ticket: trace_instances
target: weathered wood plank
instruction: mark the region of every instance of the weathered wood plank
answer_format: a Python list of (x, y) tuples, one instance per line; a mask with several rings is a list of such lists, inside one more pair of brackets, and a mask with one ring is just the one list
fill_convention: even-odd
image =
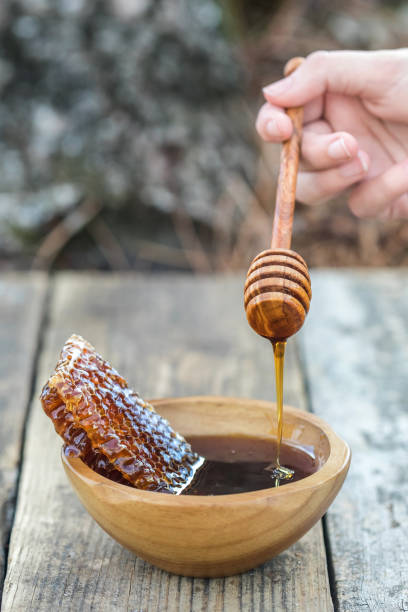
[[(11, 540), (9, 569), (5, 584), (3, 610), (77, 610), (157, 612), (291, 610), (332, 611), (321, 526), (317, 526), (294, 547), (263, 566), (242, 576), (214, 580), (192, 579), (169, 575), (137, 559), (104, 534), (85, 512), (69, 487), (59, 462), (60, 443), (36, 399), (30, 416), (16, 518)], [(51, 309), (50, 323), (40, 364), (36, 396), (52, 369), (64, 340), (74, 331), (89, 339), (132, 383), (146, 397), (197, 394), (217, 394), (270, 398), (273, 394), (272, 350), (250, 330), (246, 322), (242, 302), (243, 278), (158, 277), (63, 275), (57, 278)], [(288, 359), (287, 385), (289, 401), (301, 407), (306, 407), (300, 371), (292, 344)]]
[(21, 444), (32, 379), (34, 360), (37, 344), (46, 288), (46, 279), (43, 275), (35, 274), (30, 275), (6, 274), (0, 278), (0, 395), (0, 570), (0, 593), (1, 593), (5, 570), (6, 556), (14, 507), (15, 491), (21, 452)]
[(338, 271), (320, 271), (313, 275), (313, 306), (302, 336), (302, 351), (305, 360), (313, 409), (330, 423), (351, 444), (353, 455), (351, 469), (343, 489), (327, 514), (327, 526), (330, 542), (339, 610), (350, 612), (363, 609), (388, 612), (408, 609), (408, 413), (407, 408), (408, 386), (408, 270), (398, 271)]

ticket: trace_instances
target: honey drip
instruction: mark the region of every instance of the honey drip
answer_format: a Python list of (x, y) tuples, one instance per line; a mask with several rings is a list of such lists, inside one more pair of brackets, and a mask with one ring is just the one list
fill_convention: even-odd
[(275, 463), (267, 468), (271, 471), (275, 481), (275, 487), (279, 486), (281, 481), (291, 480), (295, 474), (293, 470), (280, 464), (280, 454), (282, 441), (283, 421), (283, 389), (284, 359), (285, 355), (286, 341), (276, 341), (272, 343), (274, 355), (276, 390), (277, 422), (277, 431), (276, 454)]

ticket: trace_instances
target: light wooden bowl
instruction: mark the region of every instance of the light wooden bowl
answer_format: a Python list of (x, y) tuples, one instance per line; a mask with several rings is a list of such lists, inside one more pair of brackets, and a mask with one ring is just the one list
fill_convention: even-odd
[[(350, 462), (350, 450), (346, 443), (340, 439), (324, 421), (314, 415), (285, 406), (283, 437), (291, 443), (312, 446), (320, 466), (319, 470), (303, 480), (280, 487), (239, 494), (214, 496), (179, 496), (138, 490), (115, 483), (97, 474), (77, 458), (67, 458), (62, 454), (63, 466), (74, 489), (87, 510), (103, 529), (121, 544), (152, 564), (171, 572), (183, 575), (203, 577), (227, 576), (248, 570), (264, 562), (287, 548), (307, 532), (323, 515), (337, 494), (345, 478)], [(168, 419), (174, 428), (187, 437), (201, 435), (268, 437), (276, 421), (275, 405), (269, 402), (221, 397), (191, 397), (151, 401), (158, 412)]]

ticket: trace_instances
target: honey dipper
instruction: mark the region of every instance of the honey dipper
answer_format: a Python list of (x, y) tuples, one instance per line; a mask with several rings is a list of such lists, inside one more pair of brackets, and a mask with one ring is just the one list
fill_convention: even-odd
[[(306, 263), (300, 255), (290, 249), (291, 243), (296, 187), (303, 116), (303, 107), (295, 107), (286, 110), (293, 124), (293, 134), (283, 145), (280, 164), (275, 211), (272, 234), (271, 248), (260, 253), (253, 260), (248, 271), (244, 292), (244, 301), (247, 318), (250, 325), (258, 334), (274, 342), (285, 340), (297, 332), (303, 324), (310, 305), (311, 293), (311, 283)], [(286, 77), (297, 69), (304, 59), (296, 56), (287, 63), (284, 73)]]

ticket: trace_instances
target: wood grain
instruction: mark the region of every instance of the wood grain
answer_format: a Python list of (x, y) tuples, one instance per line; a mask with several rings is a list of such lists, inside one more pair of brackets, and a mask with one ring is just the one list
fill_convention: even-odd
[[(250, 266), (245, 287), (245, 308), (249, 324), (258, 334), (274, 342), (287, 339), (298, 331), (303, 325), (309, 306), (311, 296), (310, 281), (306, 263), (298, 254), (290, 250), (291, 243), (297, 180), (303, 121), (303, 107), (287, 108), (286, 113), (291, 119), (293, 130), (289, 139), (283, 143), (281, 155), (271, 243), (271, 249), (264, 251), (256, 257)], [(290, 59), (284, 69), (285, 78), (298, 68), (304, 60), (300, 57)], [(306, 272), (294, 276), (294, 269), (298, 270), (299, 263)], [(270, 260), (278, 260), (279, 266), (270, 266)]]
[[(36, 399), (32, 403), (16, 517), (11, 539), (9, 564), (2, 609), (20, 611), (79, 610), (157, 612), (280, 610), (332, 611), (321, 528), (319, 524), (293, 547), (262, 567), (240, 576), (224, 579), (195, 579), (173, 576), (137, 559), (104, 534), (83, 509), (72, 492), (60, 466), (59, 453), (60, 443)], [(56, 279), (48, 329), (40, 362), (36, 396), (52, 369), (64, 340), (74, 331), (89, 339), (134, 385), (145, 397), (156, 397), (208, 393), (270, 399), (273, 395), (273, 372), (272, 349), (248, 329), (241, 301), (243, 278), (220, 277), (195, 279), (190, 277), (79, 276), (67, 274)], [(288, 351), (286, 382), (286, 402), (305, 408), (305, 397), (300, 370), (293, 344)]]
[(338, 271), (314, 272), (314, 304), (301, 336), (303, 357), (305, 362), (313, 410), (331, 424), (337, 432), (351, 444), (353, 457), (349, 475), (343, 488), (327, 516), (327, 529), (330, 542), (334, 580), (339, 610), (347, 612), (365, 610), (393, 612), (408, 609), (408, 488), (407, 465), (408, 415), (407, 408), (408, 386), (408, 329), (407, 322), (408, 300), (408, 272), (404, 270), (394, 271)]
[(28, 405), (35, 354), (44, 302), (46, 286), (46, 280), (44, 276), (37, 274), (28, 275), (8, 274), (0, 277), (0, 348), (0, 496), (0, 593), (1, 593), (5, 568), (6, 556), (13, 512), (25, 417)]
[(291, 336), (299, 330), (303, 324), (310, 305), (311, 293), (310, 278), (306, 263), (300, 255), (293, 251), (286, 249), (269, 249), (258, 254), (254, 259), (249, 268), (244, 288), (244, 304), (249, 325), (260, 335), (273, 341), (284, 340)]
[[(271, 248), (276, 249), (280, 248), (287, 249), (291, 248), (293, 219), (295, 206), (295, 201), (297, 178), (303, 122), (303, 107), (294, 107), (286, 110), (286, 114), (290, 117), (293, 127), (293, 132), (289, 139), (285, 141), (282, 147), (276, 199), (271, 244)], [(304, 58), (292, 58), (285, 68), (284, 74), (286, 78), (302, 64)]]

